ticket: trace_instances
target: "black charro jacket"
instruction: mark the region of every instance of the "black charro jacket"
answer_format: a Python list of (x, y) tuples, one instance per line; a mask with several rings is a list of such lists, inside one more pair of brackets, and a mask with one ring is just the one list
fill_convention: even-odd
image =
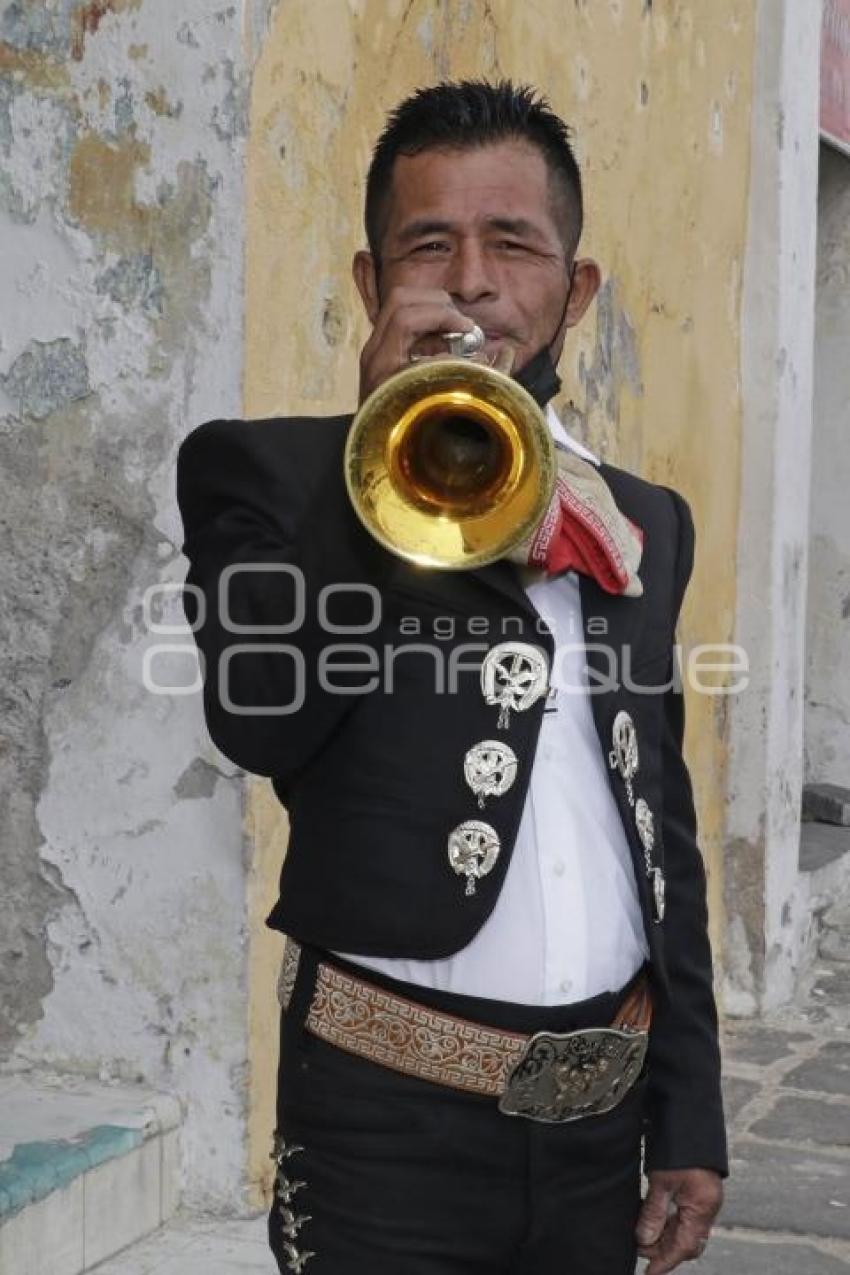
[[(480, 665), (488, 649), (507, 639), (533, 643), (552, 657), (555, 642), (507, 561), (470, 571), (429, 571), (410, 566), (380, 547), (358, 522), (344, 487), (342, 453), (350, 417), (207, 422), (185, 439), (178, 457), (178, 496), (189, 562), (185, 606), (205, 667), (204, 712), (212, 739), (226, 756), (246, 770), (269, 777), (291, 820), (279, 899), (267, 922), (303, 943), (365, 955), (440, 958), (467, 945), (492, 911), (506, 874), (526, 796), (545, 700), (511, 716), (507, 733), (496, 731), (497, 709), (484, 703)], [(622, 511), (645, 531), (641, 599), (609, 595), (584, 575), (580, 583), (592, 709), (611, 784), (630, 846), (649, 948), (655, 1005), (650, 1042), (646, 1168), (707, 1167), (728, 1174), (704, 867), (698, 844), (692, 786), (683, 757), (684, 698), (673, 677), (676, 622), (693, 565), (694, 529), (683, 497), (606, 463), (600, 469)], [(636, 731), (639, 762), (632, 795), (648, 802), (655, 822), (654, 862), (666, 876), (666, 910), (657, 921), (641, 843), (623, 778), (610, 763), (613, 720), (620, 709), (630, 713)], [(463, 757), (471, 744), (502, 735), (520, 762), (514, 784), (481, 812), (463, 774)], [(458, 823), (483, 818), (500, 834), (501, 856), (470, 897), (448, 862), (447, 837)]]

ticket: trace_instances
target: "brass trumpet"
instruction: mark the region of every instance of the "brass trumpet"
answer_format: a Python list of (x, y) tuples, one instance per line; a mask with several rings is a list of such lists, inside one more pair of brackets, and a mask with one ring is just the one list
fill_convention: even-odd
[(367, 530), (388, 550), (414, 564), (450, 570), (478, 568), (505, 556), (532, 533), (550, 503), (556, 479), (555, 448), (543, 413), (532, 397), (504, 371), (474, 360), (485, 339), (477, 327), (471, 334), (448, 334), (450, 354), (419, 360), (382, 383), (361, 406), (350, 427), (345, 447), (344, 472), (348, 492), (356, 513)]

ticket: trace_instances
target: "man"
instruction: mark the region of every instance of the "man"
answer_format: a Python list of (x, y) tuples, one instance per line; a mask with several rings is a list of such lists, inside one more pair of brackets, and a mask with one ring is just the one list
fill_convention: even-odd
[[(205, 709), (213, 741), (240, 766), (269, 777), (290, 814), (291, 837), (271, 925), (289, 935), (283, 979), (275, 1192), (269, 1236), (281, 1270), (378, 1275), (627, 1275), (639, 1251), (658, 1275), (701, 1253), (719, 1207), (727, 1164), (704, 880), (689, 776), (682, 758), (683, 698), (671, 679), (675, 625), (693, 563), (694, 531), (682, 497), (604, 463), (568, 437), (550, 410), (560, 475), (546, 535), (507, 559), (470, 571), (417, 570), (378, 544), (355, 517), (343, 481), (343, 446), (351, 418), (208, 422), (180, 450), (178, 491), (191, 567), (185, 604), (206, 664)], [(372, 158), (365, 205), (369, 250), (356, 253), (353, 274), (373, 330), (361, 356), (360, 400), (450, 332), (483, 331), (489, 358), (514, 350), (516, 378), (544, 405), (559, 386), (554, 371), (567, 331), (583, 317), (600, 284), (598, 265), (576, 255), (582, 220), (581, 182), (565, 126), (530, 89), (474, 82), (421, 89), (394, 111)], [(640, 1202), (641, 1136), (649, 1194)]]

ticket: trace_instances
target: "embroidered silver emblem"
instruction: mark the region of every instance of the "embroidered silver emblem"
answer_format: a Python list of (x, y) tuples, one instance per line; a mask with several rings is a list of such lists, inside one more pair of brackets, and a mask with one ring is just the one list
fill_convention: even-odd
[(273, 1149), (271, 1153), (271, 1158), (275, 1159), (280, 1166), (281, 1161), (301, 1152), (305, 1149), (303, 1146), (296, 1144), (287, 1145), (285, 1141), (280, 1135), (276, 1133), (273, 1138)]
[(613, 748), (609, 754), (609, 766), (618, 770), (625, 784), (627, 797), (630, 805), (634, 806), (635, 802), (632, 780), (639, 767), (638, 742), (633, 720), (630, 714), (624, 710), (619, 710), (615, 717), (612, 730)]
[(303, 1271), (307, 1263), (312, 1256), (315, 1256), (315, 1252), (307, 1250), (300, 1252), (290, 1242), (285, 1242), (283, 1246), (288, 1268), (294, 1272), (299, 1273)]
[(285, 1238), (283, 1248), (287, 1268), (295, 1272), (302, 1272), (310, 1258), (316, 1255), (312, 1250), (299, 1251), (296, 1244), (299, 1229), (311, 1220), (311, 1215), (297, 1215), (290, 1206), (296, 1193), (308, 1185), (302, 1180), (291, 1181), (286, 1175), (286, 1163), (291, 1157), (304, 1151), (304, 1147), (296, 1144), (288, 1145), (280, 1134), (275, 1133), (271, 1155), (277, 1165), (274, 1188), (282, 1223), (282, 1233)]
[(277, 985), (277, 997), (280, 1005), (285, 1011), (288, 1007), (295, 985), (300, 957), (300, 947), (295, 940), (287, 936), (285, 942), (284, 950)]
[(499, 856), (500, 842), (497, 832), (490, 824), (476, 820), (469, 820), (460, 824), (450, 833), (448, 841), (448, 855), (451, 866), (458, 875), (466, 877), (466, 896), (475, 894), (476, 881), (490, 872)]
[(288, 1238), (292, 1240), (296, 1240), (300, 1228), (312, 1219), (312, 1215), (297, 1215), (292, 1210), (287, 1207), (281, 1207), (282, 1223), (282, 1233)]
[(509, 641), (494, 646), (483, 659), (481, 674), (482, 691), (487, 705), (498, 705), (500, 710), (496, 729), (508, 729), (510, 711), (519, 712), (527, 710), (547, 691), (548, 666), (545, 654), (538, 646), (519, 641)]
[(663, 872), (659, 867), (653, 867), (649, 874), (651, 881), (653, 893), (654, 913), (654, 920), (659, 924), (663, 919), (665, 911), (665, 880)]
[(652, 854), (655, 843), (654, 816), (651, 809), (643, 797), (638, 797), (635, 806), (635, 821), (639, 837), (643, 846), (646, 872), (652, 886), (653, 912), (655, 922), (659, 922), (663, 919), (665, 907), (665, 882), (663, 871), (652, 863)]
[(516, 776), (518, 763), (515, 753), (507, 744), (491, 740), (484, 740), (472, 746), (465, 755), (464, 764), (464, 773), (466, 780), (473, 792), (477, 795), (479, 808), (484, 809), (485, 797), (503, 795), (512, 785)]
[(278, 1188), (278, 1195), (281, 1202), (285, 1204), (290, 1204), (296, 1193), (300, 1190), (306, 1187), (306, 1182), (302, 1180), (290, 1181), (283, 1173), (278, 1173), (276, 1180)]
[(654, 845), (654, 818), (651, 810), (644, 798), (638, 797), (635, 806), (635, 820), (639, 837), (647, 855), (651, 855)]

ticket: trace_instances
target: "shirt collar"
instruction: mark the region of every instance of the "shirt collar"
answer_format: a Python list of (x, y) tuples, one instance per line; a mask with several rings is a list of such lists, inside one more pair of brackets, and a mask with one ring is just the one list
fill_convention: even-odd
[(600, 459), (580, 442), (569, 435), (551, 404), (546, 407), (546, 419), (555, 442), (563, 445), (585, 459), (598, 466), (601, 464)]

